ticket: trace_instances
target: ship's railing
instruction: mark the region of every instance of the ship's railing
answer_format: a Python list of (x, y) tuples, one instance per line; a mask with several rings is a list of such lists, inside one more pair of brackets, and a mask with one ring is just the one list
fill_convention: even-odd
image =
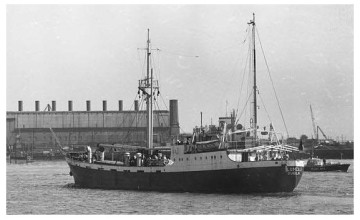
[(299, 151), (296, 147), (294, 147), (286, 145), (263, 145), (255, 147), (241, 149), (231, 148), (227, 149), (227, 153), (229, 158), (230, 159), (237, 162), (260, 161), (269, 160), (288, 160), (289, 158), (289, 153)]
[[(257, 145), (259, 145), (271, 143), (276, 143), (276, 145), (278, 145), (283, 142), (283, 136), (281, 133), (273, 131), (264, 131), (257, 129), (256, 131), (257, 133), (256, 138)], [(226, 133), (225, 137), (222, 137), (223, 141), (233, 141), (231, 136), (238, 134), (244, 134), (245, 137), (246, 135), (246, 139), (250, 140), (254, 143), (255, 141), (254, 136), (255, 129), (248, 129), (244, 130), (239, 130), (231, 131), (231, 130)]]
[[(139, 84), (138, 87), (144, 89), (150, 88), (151, 86), (151, 79), (141, 79), (143, 80), (139, 80)], [(153, 89), (158, 89), (159, 87), (158, 80), (152, 80), (152, 85)]]

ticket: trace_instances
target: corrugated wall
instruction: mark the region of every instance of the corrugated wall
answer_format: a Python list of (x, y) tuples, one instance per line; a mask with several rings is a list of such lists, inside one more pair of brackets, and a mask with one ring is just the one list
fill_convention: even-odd
[[(40, 153), (51, 149), (56, 151), (55, 140), (50, 132), (49, 127), (53, 128), (62, 145), (89, 145), (94, 147), (98, 143), (130, 143), (145, 144), (146, 120), (146, 114), (143, 110), (138, 112), (132, 111), (103, 111), (55, 112), (52, 111), (48, 112), (7, 112), (7, 122), (9, 130), (7, 133), (7, 145), (14, 145), (15, 135), (21, 133), (21, 144), (24, 149), (32, 149), (36, 153)], [(170, 113), (167, 111), (156, 111), (154, 114), (154, 134), (158, 136), (154, 140), (160, 144), (169, 141), (170, 137)]]
[[(21, 112), (14, 113), (10, 112), (6, 114), (8, 118), (15, 118), (15, 128), (64, 128), (97, 128), (134, 127), (146, 127), (146, 112), (27, 112), (29, 113)], [(169, 112), (163, 111), (154, 113), (154, 127), (169, 127)]]

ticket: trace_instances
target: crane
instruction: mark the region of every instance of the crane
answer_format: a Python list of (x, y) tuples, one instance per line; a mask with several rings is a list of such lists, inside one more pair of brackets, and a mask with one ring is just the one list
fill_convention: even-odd
[(327, 136), (325, 134), (319, 126), (317, 126), (317, 133), (319, 129), (320, 130), (323, 136), (326, 140), (328, 140)]
[(325, 134), (322, 129), (318, 126), (316, 126), (315, 121), (315, 117), (314, 117), (311, 105), (310, 104), (310, 109), (311, 113), (312, 123), (314, 134), (318, 143), (319, 139), (319, 131), (318, 133), (319, 129), (325, 139), (328, 140), (327, 136)]
[(312, 121), (313, 130), (315, 138), (318, 139), (318, 135), (315, 123), (315, 119), (313, 113), (311, 105), (310, 104), (310, 108)]

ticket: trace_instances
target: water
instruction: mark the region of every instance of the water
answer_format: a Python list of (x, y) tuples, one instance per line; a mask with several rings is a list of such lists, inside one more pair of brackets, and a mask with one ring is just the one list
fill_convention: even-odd
[(73, 179), (69, 174), (69, 169), (65, 161), (43, 161), (24, 164), (7, 164), (7, 214), (132, 214), (354, 214), (354, 160), (342, 160), (342, 162), (352, 163), (347, 173), (339, 172), (323, 172), (317, 173), (305, 172), (297, 188), (292, 193), (246, 194), (212, 194), (190, 193), (170, 193), (88, 189), (74, 187)]

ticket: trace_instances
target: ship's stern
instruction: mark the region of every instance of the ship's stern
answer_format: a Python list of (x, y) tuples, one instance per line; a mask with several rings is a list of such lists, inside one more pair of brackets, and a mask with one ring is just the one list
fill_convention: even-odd
[(283, 164), (283, 169), (284, 167), (282, 178), (281, 176), (280, 181), (279, 183), (281, 187), (279, 188), (283, 189), (280, 191), (285, 191), (290, 192), (294, 190), (297, 186), (301, 179), (302, 175), (304, 171), (304, 161), (298, 160), (294, 160), (290, 161), (285, 161)]

